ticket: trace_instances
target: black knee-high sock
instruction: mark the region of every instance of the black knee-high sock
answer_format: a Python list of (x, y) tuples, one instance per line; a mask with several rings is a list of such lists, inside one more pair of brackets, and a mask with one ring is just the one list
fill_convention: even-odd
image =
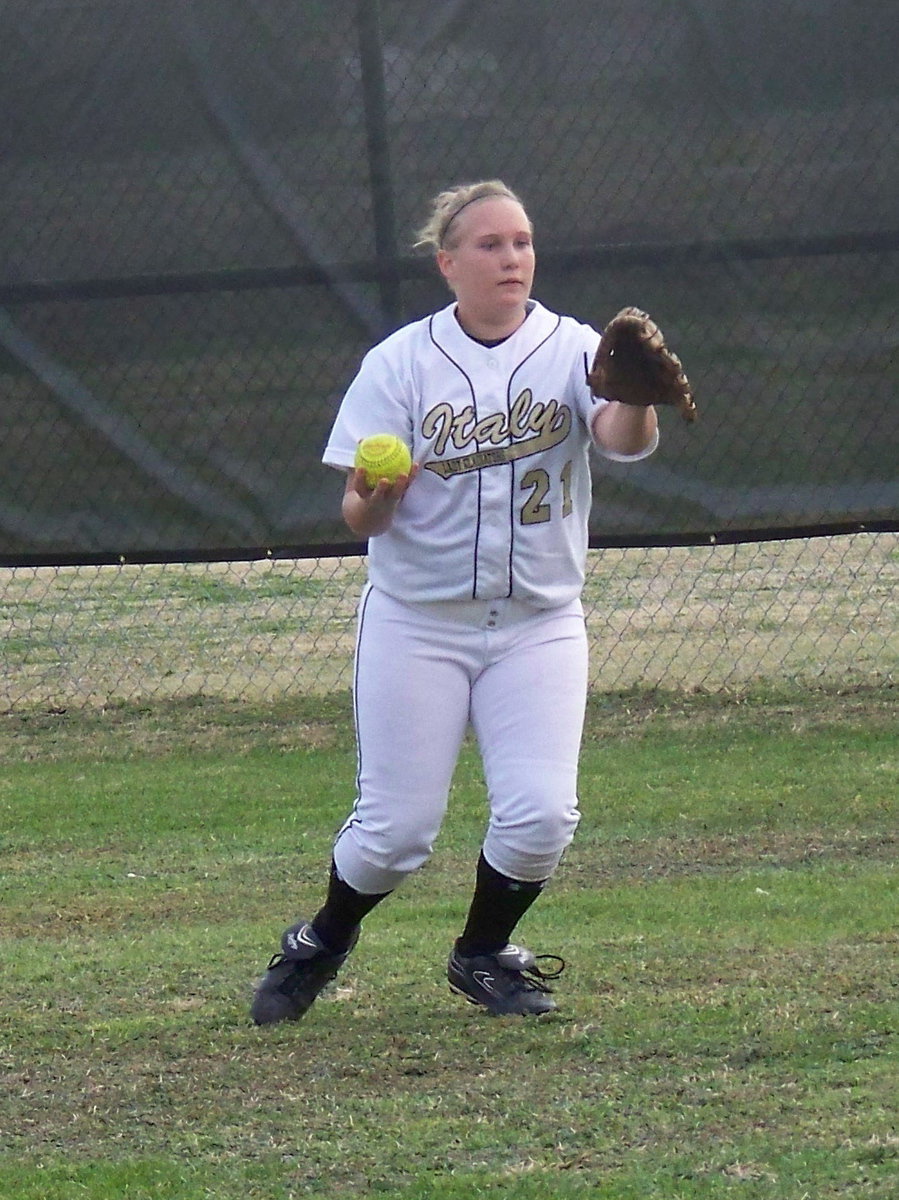
[(515, 880), (494, 869), (481, 852), (477, 866), (475, 890), (463, 932), (457, 943), (460, 953), (466, 956), (493, 953), (505, 946), (518, 922), (542, 891), (546, 881), (530, 882)]
[(314, 931), (329, 950), (336, 954), (343, 954), (351, 944), (355, 933), (363, 918), (390, 893), (374, 894), (359, 893), (340, 877), (332, 860), (328, 890), (324, 904), (311, 922)]

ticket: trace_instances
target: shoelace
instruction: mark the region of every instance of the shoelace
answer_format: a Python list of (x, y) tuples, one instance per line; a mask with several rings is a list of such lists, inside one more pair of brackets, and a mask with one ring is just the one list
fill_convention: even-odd
[[(562, 975), (566, 965), (565, 960), (560, 956), (549, 954), (544, 954), (535, 956), (535, 961), (533, 965), (516, 973), (526, 978), (528, 985), (544, 993), (551, 993), (553, 989), (547, 983), (556, 980)], [(544, 969), (536, 964), (548, 960), (557, 965), (552, 969)]]

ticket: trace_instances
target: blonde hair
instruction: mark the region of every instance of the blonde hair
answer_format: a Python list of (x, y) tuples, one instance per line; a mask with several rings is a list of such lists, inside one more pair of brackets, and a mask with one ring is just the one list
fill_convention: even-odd
[(521, 199), (501, 180), (495, 179), (459, 185), (441, 192), (432, 200), (430, 216), (418, 232), (414, 244), (414, 249), (428, 249), (435, 251), (446, 246), (449, 228), (462, 210), (477, 200), (494, 197), (504, 197), (521, 205)]

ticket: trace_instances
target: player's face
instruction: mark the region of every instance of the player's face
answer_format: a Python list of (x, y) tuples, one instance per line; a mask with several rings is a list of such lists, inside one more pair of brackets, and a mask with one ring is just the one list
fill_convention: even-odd
[(522, 319), (533, 282), (535, 257), (530, 221), (520, 204), (506, 197), (490, 197), (475, 202), (460, 213), (453, 223), (449, 246), (438, 251), (437, 260), (439, 268), (456, 297), (461, 318), (470, 320), (473, 325), (506, 325)]

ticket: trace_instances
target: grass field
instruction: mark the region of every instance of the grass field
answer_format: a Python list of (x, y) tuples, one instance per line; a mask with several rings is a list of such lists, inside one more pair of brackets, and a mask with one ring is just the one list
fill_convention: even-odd
[(489, 1018), (449, 994), (442, 968), (464, 912), (484, 817), (479, 761), (469, 745), (460, 764), (449, 817), (430, 864), (367, 920), (363, 940), (338, 981), (300, 1024), (257, 1030), (246, 1017), (250, 988), (285, 923), (310, 910), (321, 894), (331, 834), (350, 801), (355, 762), (346, 702), (340, 697), (298, 698), (257, 705), (210, 699), (0, 716), (3, 922), (0, 1194), (7, 1200), (240, 1200), (399, 1195), (445, 1200), (476, 1196), (782, 1200), (893, 1199), (899, 1170), (897, 1114), (897, 736), (894, 688), (887, 685), (851, 691), (746, 692), (741, 697), (622, 694), (592, 700), (581, 771), (582, 827), (562, 869), (520, 930), (533, 949), (562, 953), (569, 965), (557, 989), (559, 1013), (538, 1022)]

